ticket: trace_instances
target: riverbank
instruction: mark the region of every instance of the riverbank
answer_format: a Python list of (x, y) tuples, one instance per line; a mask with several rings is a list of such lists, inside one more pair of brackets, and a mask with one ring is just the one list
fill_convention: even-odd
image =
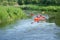
[(20, 8), (27, 10), (27, 9), (30, 10), (35, 10), (46, 11), (54, 11), (55, 12), (60, 11), (60, 6), (44, 6), (32, 5), (20, 5)]
[(21, 19), (25, 19), (26, 18), (26, 14), (22, 11), (23, 10), (17, 7), (11, 6), (0, 6), (0, 25), (3, 24), (10, 23), (16, 20)]

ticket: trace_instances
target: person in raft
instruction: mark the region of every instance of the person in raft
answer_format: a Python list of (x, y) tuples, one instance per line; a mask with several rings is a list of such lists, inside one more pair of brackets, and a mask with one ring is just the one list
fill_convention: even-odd
[(34, 22), (30, 23), (33, 24), (35, 22), (39, 23), (39, 21), (45, 21), (46, 19), (44, 16), (40, 15), (39, 15), (34, 18)]
[(33, 12), (32, 14), (31, 12), (30, 16), (34, 16)]

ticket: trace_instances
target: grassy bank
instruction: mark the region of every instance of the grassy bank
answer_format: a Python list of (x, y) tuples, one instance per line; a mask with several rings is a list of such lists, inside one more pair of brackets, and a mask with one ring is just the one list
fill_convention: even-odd
[(20, 19), (26, 18), (26, 15), (20, 8), (11, 6), (0, 6), (0, 25), (4, 23), (4, 24), (9, 23), (15, 20)]
[(27, 10), (27, 9), (30, 10), (35, 10), (46, 11), (54, 11), (55, 12), (60, 11), (60, 6), (44, 6), (32, 5), (21, 5), (20, 8)]

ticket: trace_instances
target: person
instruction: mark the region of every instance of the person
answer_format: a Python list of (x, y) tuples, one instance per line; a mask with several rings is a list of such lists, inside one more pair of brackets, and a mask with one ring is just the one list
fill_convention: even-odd
[(45, 21), (47, 19), (45, 17), (41, 15), (37, 15), (34, 19), (34, 22), (30, 23), (33, 24), (35, 22), (39, 23), (39, 21)]
[(40, 16), (40, 21), (46, 21), (46, 18), (44, 16)]
[(37, 15), (34, 19), (34, 22), (30, 23), (33, 24), (35, 22), (39, 23), (40, 19)]
[(34, 16), (34, 14), (32, 13), (29, 15)]
[(38, 22), (37, 23), (40, 21), (40, 17), (37, 16), (34, 18), (34, 22)]

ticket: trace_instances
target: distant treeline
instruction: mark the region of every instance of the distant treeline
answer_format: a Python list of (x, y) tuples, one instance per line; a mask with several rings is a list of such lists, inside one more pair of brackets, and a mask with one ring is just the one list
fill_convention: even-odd
[(26, 4), (32, 4), (45, 5), (60, 5), (60, 0), (0, 0), (0, 5), (13, 5), (17, 4), (21, 5)]
[(18, 4), (22, 5), (23, 4), (34, 4), (45, 5), (60, 5), (60, 0), (18, 0)]
[(13, 5), (17, 4), (17, 1), (19, 0), (0, 0), (0, 5), (5, 5), (3, 6), (9, 5)]

